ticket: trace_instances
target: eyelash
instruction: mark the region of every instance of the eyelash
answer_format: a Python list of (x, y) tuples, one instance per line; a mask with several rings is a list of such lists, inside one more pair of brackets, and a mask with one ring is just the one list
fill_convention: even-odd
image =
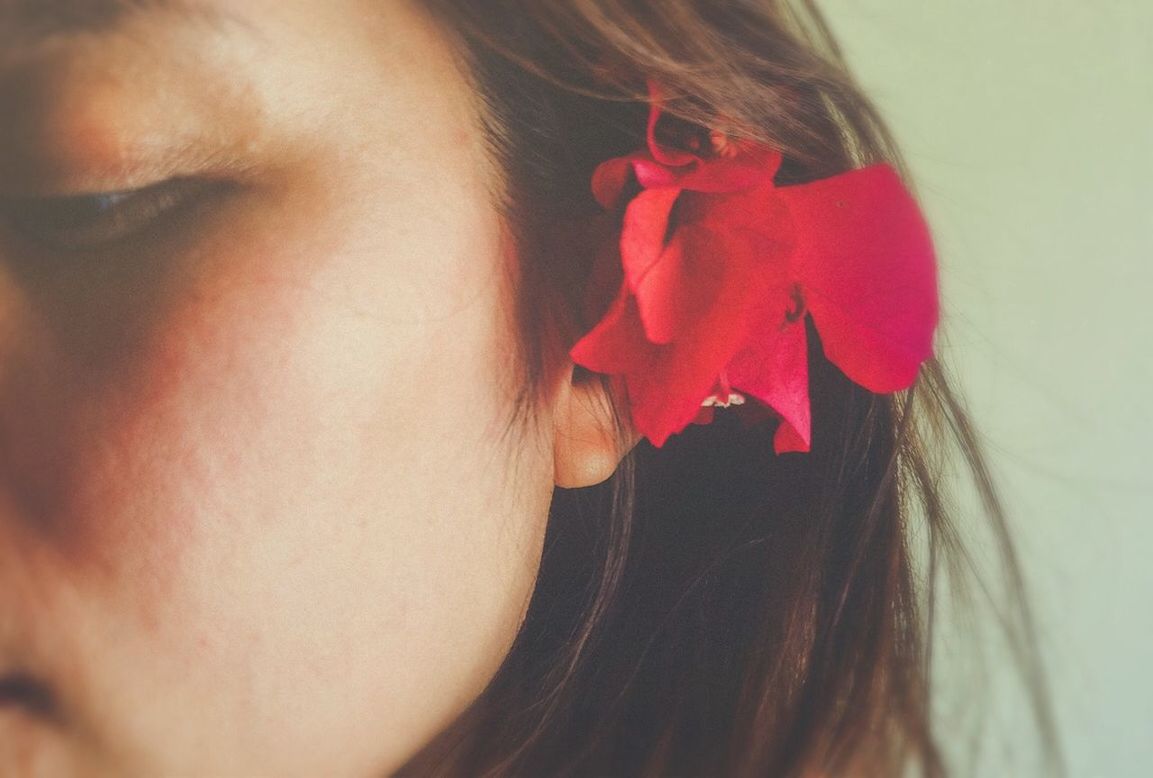
[(177, 218), (220, 186), (219, 182), (187, 178), (173, 178), (137, 189), (48, 198), (17, 198), (0, 200), (0, 215), (16, 233), (45, 248), (67, 251), (79, 251), (113, 247), (125, 243)]

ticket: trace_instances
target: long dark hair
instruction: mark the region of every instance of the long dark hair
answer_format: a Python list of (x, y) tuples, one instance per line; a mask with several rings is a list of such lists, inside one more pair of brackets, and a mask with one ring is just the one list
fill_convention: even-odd
[[(848, 381), (826, 358), (809, 324), (813, 451), (779, 457), (772, 453), (771, 426), (745, 427), (723, 412), (712, 425), (691, 427), (658, 450), (643, 441), (621, 464), (613, 478), (598, 487), (555, 493), (538, 584), (520, 633), (498, 674), (470, 708), (402, 770), (403, 775), (568, 776), (615, 775), (897, 775), (912, 764), (931, 777), (948, 772), (930, 712), (932, 628), (942, 575), (956, 594), (968, 562), (944, 484), (952, 461), (968, 465), (1017, 605), (1009, 628), (1035, 699), (1042, 739), (1051, 737), (1019, 576), (1001, 507), (970, 421), (939, 360), (929, 360), (912, 389), (890, 396), (877, 396)], [(655, 78), (672, 98), (667, 108), (688, 127), (709, 127), (721, 119), (784, 151), (778, 184), (801, 183), (878, 161), (891, 163), (913, 184), (885, 124), (851, 76), (822, 16), (811, 2), (692, 0), (429, 0), (427, 4), (460, 44), (462, 66), (476, 84), (494, 159), (504, 174), (498, 193), (517, 241), (518, 322), (524, 334), (521, 421), (528, 421), (543, 380), (564, 365), (564, 353), (591, 322), (582, 319), (581, 294), (605, 218), (588, 192), (594, 165), (642, 146), (648, 78)]]

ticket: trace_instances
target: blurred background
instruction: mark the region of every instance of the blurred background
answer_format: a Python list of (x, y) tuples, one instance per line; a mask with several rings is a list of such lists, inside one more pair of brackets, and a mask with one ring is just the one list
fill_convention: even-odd
[[(941, 262), (944, 326), (940, 349), (960, 379), (1009, 509), (1034, 607), (1069, 774), (1075, 778), (1144, 778), (1153, 774), (1153, 410), (1153, 148), (1153, 3), (1146, 0), (925, 2), (921, 0), (823, 0), (820, 4), (860, 80), (889, 120), (904, 151), (936, 239)], [(1000, 744), (979, 755), (979, 776), (1034, 774), (1011, 748), (1027, 724), (1019, 703), (1006, 700), (992, 713)], [(981, 743), (957, 743), (952, 748), (981, 748)]]

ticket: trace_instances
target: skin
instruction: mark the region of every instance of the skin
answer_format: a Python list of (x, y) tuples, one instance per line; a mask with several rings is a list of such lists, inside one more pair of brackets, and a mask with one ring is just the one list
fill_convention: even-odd
[(382, 775), (400, 765), (461, 712), (493, 676), (516, 634), (533, 589), (552, 490), (594, 484), (610, 475), (621, 454), (610, 440), (601, 390), (562, 374), (549, 382), (536, 425), (502, 436), (517, 392), (508, 364), (516, 345), (507, 270), (514, 257), (492, 197), (496, 175), (485, 157), (475, 100), (442, 32), (409, 2), (222, 1), (202, 4), (231, 16), (214, 19), (148, 9), (96, 32), (0, 43), (0, 198), (15, 200), (134, 189), (178, 176), (227, 184), (124, 242), (80, 251), (52, 248), (0, 220), (0, 676), (33, 678), (52, 693), (47, 709), (14, 699), (0, 704), (0, 773), (7, 775)]

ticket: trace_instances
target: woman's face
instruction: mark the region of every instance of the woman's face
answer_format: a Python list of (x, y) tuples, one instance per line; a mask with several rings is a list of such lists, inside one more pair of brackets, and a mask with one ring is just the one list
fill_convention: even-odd
[[(489, 681), (512, 641), (533, 587), (554, 476), (553, 452), (539, 430), (503, 436), (518, 387), (510, 370), (516, 343), (505, 271), (510, 255), (489, 190), (492, 180), (469, 89), (452, 61), (447, 38), (413, 6), (397, 0), (267, 0), (143, 3), (131, 14), (94, 14), (105, 3), (29, 0), (27, 13), (0, 11), (0, 582), (0, 773), (143, 775), (367, 775), (395, 768), (462, 710)], [(44, 198), (143, 189), (140, 194), (68, 201)], [(51, 699), (37, 705), (22, 678), (50, 687)]]

